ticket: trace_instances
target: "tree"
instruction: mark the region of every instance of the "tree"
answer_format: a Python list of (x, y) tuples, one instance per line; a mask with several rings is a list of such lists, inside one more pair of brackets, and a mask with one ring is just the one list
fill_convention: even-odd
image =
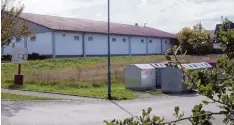
[(22, 12), (25, 6), (18, 4), (18, 8), (15, 4), (14, 6), (15, 2), (14, 0), (1, 0), (1, 43), (2, 41), (1, 46), (2, 47), (6, 46), (10, 44), (12, 38), (15, 38), (26, 37), (33, 34), (34, 32), (27, 26), (26, 21), (20, 20), (18, 18)]
[(185, 52), (185, 50), (186, 50), (188, 54), (208, 54), (212, 52), (212, 45), (210, 36), (210, 32), (208, 32), (204, 27), (203, 28), (201, 23), (194, 25), (193, 28), (194, 29), (192, 29), (188, 27), (183, 28), (178, 34), (178, 40), (181, 46), (182, 51)]
[[(185, 117), (183, 111), (182, 113), (177, 105), (174, 109), (174, 116), (177, 118), (173, 121), (165, 122), (164, 119), (158, 116), (151, 116), (151, 108), (148, 108), (148, 110), (143, 110), (142, 116), (133, 118), (135, 117), (124, 119), (123, 121), (119, 120), (114, 120), (110, 122), (106, 121), (104, 122), (108, 125), (170, 125), (175, 124), (183, 120), (189, 120), (192, 125), (212, 125), (211, 119), (216, 115), (224, 115), (223, 123), (227, 124), (234, 125), (234, 56), (233, 58), (234, 46), (227, 46), (231, 43), (229, 42), (234, 40), (234, 34), (233, 29), (230, 29), (230, 27), (226, 27), (226, 21), (223, 21), (223, 24), (220, 26), (219, 35), (217, 38), (223, 38), (220, 40), (224, 41), (221, 44), (224, 50), (226, 55), (218, 59), (217, 65), (214, 69), (210, 70), (189, 71), (184, 68), (180, 69), (190, 78), (186, 81), (183, 82), (190, 88), (194, 87), (197, 88), (197, 93), (207, 97), (207, 100), (204, 100), (200, 103), (194, 106), (192, 110), (192, 116)], [(169, 49), (168, 53), (173, 53), (173, 55), (166, 54), (166, 58), (169, 62), (169, 65), (178, 68), (178, 66), (183, 67), (177, 57), (177, 53), (180, 49), (182, 45), (178, 46), (174, 46)], [(212, 112), (208, 110), (203, 109), (203, 105), (208, 105), (215, 102), (220, 110), (219, 112)], [(220, 76), (220, 72), (222, 69), (222, 76)]]
[(230, 58), (234, 58), (234, 36), (233, 34), (234, 30), (230, 27), (233, 22), (226, 18), (223, 21), (223, 25), (221, 25), (218, 27), (218, 31), (216, 35), (215, 36), (216, 41), (221, 42), (222, 52), (223, 50), (223, 52), (228, 54), (227, 56)]

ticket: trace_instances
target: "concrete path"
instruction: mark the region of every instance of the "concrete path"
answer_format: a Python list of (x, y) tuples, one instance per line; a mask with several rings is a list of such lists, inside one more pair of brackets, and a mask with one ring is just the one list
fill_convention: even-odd
[[(174, 106), (180, 106), (181, 110), (185, 112), (185, 115), (189, 115), (192, 107), (196, 104), (200, 103), (205, 97), (194, 95), (179, 97), (181, 96), (175, 96), (171, 98), (154, 98), (141, 100), (123, 101), (102, 101), (98, 103), (82, 102), (77, 100), (73, 100), (61, 102), (34, 102), (12, 101), (2, 101), (1, 105), (2, 107), (2, 124), (5, 125), (103, 125), (103, 120), (107, 120), (109, 121), (115, 119), (121, 119), (142, 114), (142, 109), (146, 109), (152, 106), (154, 114), (160, 116), (164, 115), (164, 116), (167, 121), (174, 120), (173, 112)], [(218, 116), (214, 121), (215, 125), (222, 125), (222, 116)], [(219, 111), (215, 104), (213, 104), (205, 108), (214, 111)], [(188, 125), (188, 122), (183, 122), (179, 125)]]

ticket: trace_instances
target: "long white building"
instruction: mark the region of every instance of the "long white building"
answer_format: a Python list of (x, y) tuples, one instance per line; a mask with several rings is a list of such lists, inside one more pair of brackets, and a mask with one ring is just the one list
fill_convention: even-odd
[[(60, 17), (44, 15), (25, 13), (20, 14), (20, 20), (26, 21), (30, 28), (34, 30), (37, 33), (33, 36), (22, 38), (18, 38), (12, 39), (11, 44), (1, 49), (3, 54), (11, 54), (12, 47), (12, 43), (15, 43), (15, 47), (24, 48), (28, 48), (28, 52), (29, 54), (34, 52), (43, 55), (50, 56), (54, 58), (59, 57), (67, 57), (71, 56), (75, 57), (82, 56), (96, 56), (107, 55), (108, 51), (107, 34), (107, 23), (105, 22), (79, 19)], [(160, 54), (164, 54), (169, 47), (172, 41), (176, 39), (176, 35), (155, 29), (153, 28), (135, 25), (128, 25), (124, 24), (110, 23), (110, 30), (111, 34), (110, 38), (111, 54), (114, 55), (145, 55)]]

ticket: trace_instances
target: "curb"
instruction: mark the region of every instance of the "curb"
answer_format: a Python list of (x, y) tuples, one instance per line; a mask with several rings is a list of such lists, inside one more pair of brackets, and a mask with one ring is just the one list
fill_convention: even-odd
[(15, 90), (26, 92), (35, 92), (45, 94), (54, 94), (68, 96), (78, 97), (82, 98), (93, 99), (106, 100), (108, 99), (94, 97), (82, 96), (71, 94), (60, 93), (52, 92), (40, 91), (28, 90), (16, 89), (12, 89), (1, 87), (4, 89), (12, 91), (10, 90), (14, 91)]
[(70, 102), (73, 100), (19, 100), (5, 99), (1, 99), (1, 101), (5, 101), (14, 102)]

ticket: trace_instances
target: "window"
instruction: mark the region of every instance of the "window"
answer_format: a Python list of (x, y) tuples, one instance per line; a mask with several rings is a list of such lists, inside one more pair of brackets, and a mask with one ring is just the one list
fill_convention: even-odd
[(20, 42), (21, 40), (21, 38), (17, 37), (16, 40), (16, 42)]
[(30, 38), (31, 41), (36, 41), (36, 36), (33, 36), (31, 37)]
[(152, 40), (149, 40), (149, 43), (152, 43)]
[(116, 38), (112, 38), (112, 42), (116, 42)]
[(123, 42), (126, 42), (126, 38), (123, 38)]
[(144, 41), (145, 40), (141, 39), (141, 43), (144, 43)]
[(88, 37), (88, 41), (93, 41), (93, 37)]
[(74, 36), (74, 40), (79, 40), (79, 36)]
[(165, 39), (165, 44), (167, 44), (167, 41)]

